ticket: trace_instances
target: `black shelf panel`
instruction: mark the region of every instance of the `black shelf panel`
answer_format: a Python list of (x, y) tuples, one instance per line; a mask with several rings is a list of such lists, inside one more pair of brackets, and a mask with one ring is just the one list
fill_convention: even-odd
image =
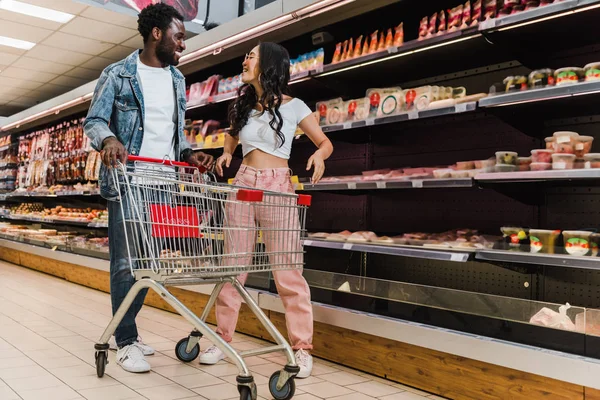
[(505, 262), (523, 264), (551, 266), (586, 269), (600, 270), (600, 258), (594, 257), (579, 257), (567, 255), (542, 254), (538, 253), (512, 252), (508, 251), (488, 250), (481, 250), (476, 252), (475, 259), (490, 262)]

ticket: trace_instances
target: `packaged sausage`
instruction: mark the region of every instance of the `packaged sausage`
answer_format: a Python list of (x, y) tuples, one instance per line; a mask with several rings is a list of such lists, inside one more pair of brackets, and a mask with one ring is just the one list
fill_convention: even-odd
[(360, 98), (362, 99), (351, 100), (345, 103), (345, 112), (344, 121), (356, 121), (365, 120), (369, 115), (369, 98)]
[(360, 57), (362, 54), (362, 41), (363, 35), (362, 35), (358, 38), (357, 38), (353, 54), (353, 57)]
[(434, 13), (430, 18), (429, 21), (429, 25), (428, 29), (427, 36), (431, 36), (436, 34), (437, 30), (438, 13)]
[(429, 31), (428, 18), (429, 17), (425, 17), (421, 20), (419, 28), (419, 35), (418, 39), (421, 40), (427, 37)]
[(462, 22), (460, 28), (463, 29), (468, 27), (471, 23), (471, 7), (470, 0), (465, 3), (463, 7)]
[(336, 45), (336, 49), (335, 49), (332, 61), (332, 65), (341, 61), (342, 51), (342, 44), (341, 42), (337, 44)]
[(392, 32), (392, 28), (388, 29), (386, 36), (385, 44), (385, 48), (388, 48), (393, 46), (393, 40), (394, 36)]
[(394, 39), (393, 41), (393, 45), (397, 47), (401, 46), (404, 42), (404, 34), (403, 23), (400, 23), (395, 29)]
[(390, 116), (403, 110), (403, 93), (401, 87), (389, 87), (391, 88), (373, 89), (368, 89), (366, 95), (369, 100), (369, 118)]
[(446, 31), (447, 27), (446, 13), (443, 10), (439, 12), (438, 19), (438, 29), (437, 33), (438, 35), (442, 34)]
[(377, 51), (380, 51), (385, 50), (386, 46), (385, 45), (385, 37), (384, 32), (381, 32), (380, 35), (379, 44), (378, 42), (378, 47)]
[(350, 38), (348, 46), (348, 48), (346, 56), (346, 60), (352, 59), (353, 58), (354, 48), (354, 42), (353, 38)]
[(346, 61), (348, 54), (348, 40), (347, 40), (343, 42), (342, 51), (342, 55), (340, 60), (341, 62)]
[(458, 30), (461, 25), (462, 25), (463, 5), (460, 5), (450, 10), (448, 10), (448, 23), (447, 28), (449, 32)]
[(370, 43), (369, 54), (377, 52), (378, 44), (378, 37), (379, 31), (377, 30), (371, 34), (371, 39)]
[(365, 36), (362, 50), (361, 55), (365, 55), (369, 54), (369, 47), (370, 49), (369, 42), (369, 37), (367, 36)]
[(484, 0), (484, 5), (483, 10), (484, 14), (483, 16), (483, 20), (486, 20), (496, 18), (498, 5), (496, 0)]

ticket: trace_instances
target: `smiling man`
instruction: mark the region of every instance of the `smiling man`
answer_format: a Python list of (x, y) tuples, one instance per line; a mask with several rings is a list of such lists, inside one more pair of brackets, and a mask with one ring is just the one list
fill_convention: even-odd
[[(136, 51), (127, 58), (106, 68), (99, 79), (84, 126), (85, 133), (91, 138), (93, 147), (101, 152), (103, 164), (100, 175), (101, 195), (108, 200), (110, 264), (110, 285), (113, 314), (116, 312), (134, 283), (130, 269), (123, 211), (129, 213), (132, 207), (126, 195), (122, 197), (123, 206), (118, 202), (119, 194), (116, 190), (110, 170), (118, 161), (125, 162), (128, 154), (162, 159), (167, 156), (172, 160), (184, 161), (197, 166), (210, 167), (213, 162), (212, 156), (193, 152), (183, 133), (186, 106), (185, 83), (183, 75), (175, 68), (185, 47), (185, 29), (182, 15), (171, 6), (159, 3), (147, 7), (139, 14), (138, 29), (144, 40), (144, 50)], [(120, 323), (115, 333), (117, 352), (117, 363), (125, 370), (131, 372), (147, 372), (151, 367), (144, 357), (153, 354), (154, 350), (139, 340), (135, 319), (142, 306), (146, 294), (144, 290), (138, 296)], [(136, 231), (128, 229), (129, 234)]]

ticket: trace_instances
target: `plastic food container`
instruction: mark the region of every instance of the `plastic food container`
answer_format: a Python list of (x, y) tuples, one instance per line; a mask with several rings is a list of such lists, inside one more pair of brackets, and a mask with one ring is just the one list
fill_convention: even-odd
[(588, 64), (584, 67), (585, 75), (585, 80), (588, 81), (600, 80), (600, 62), (596, 62)]
[(552, 169), (552, 164), (550, 163), (531, 163), (530, 166), (531, 171), (543, 171)]
[(518, 167), (515, 165), (500, 164), (496, 164), (494, 168), (495, 168), (495, 172), (514, 172), (518, 170)]
[(591, 152), (591, 150), (594, 138), (591, 136), (579, 136), (576, 143), (575, 144), (575, 155), (579, 158), (583, 158), (585, 154), (587, 154)]
[(600, 153), (589, 153), (584, 156), (585, 164), (585, 168), (587, 169), (600, 168)]
[(567, 254), (577, 256), (585, 256), (591, 254), (590, 238), (592, 234), (591, 232), (583, 231), (564, 231), (563, 235), (565, 250)]
[(474, 161), (475, 167), (477, 169), (493, 168), (495, 166), (496, 162), (496, 160), (494, 159), (489, 159), (485, 160), (482, 160)]
[(496, 165), (516, 165), (516, 161), (519, 155), (515, 152), (507, 151), (498, 151), (500, 152), (496, 152)]
[(574, 163), (574, 169), (585, 169), (585, 159), (577, 158)]
[(600, 249), (599, 247), (600, 243), (600, 233), (591, 233), (590, 238), (591, 256), (595, 257), (599, 255)]
[(434, 178), (438, 179), (442, 179), (451, 178), (452, 176), (452, 172), (454, 172), (454, 170), (450, 169), (437, 169), (439, 170), (434, 170), (433, 173)]
[(556, 240), (559, 236), (561, 232), (560, 230), (551, 230), (531, 229), (529, 233), (530, 237), (530, 251), (533, 253), (538, 253), (555, 254), (555, 246)]
[(560, 170), (573, 169), (576, 156), (572, 154), (562, 154), (556, 153), (552, 155), (552, 168), (555, 170)]
[(527, 229), (519, 227), (502, 227), (501, 232), (503, 233), (504, 241), (507, 245), (509, 250), (520, 250), (522, 245), (527, 243), (529, 240), (529, 233)]
[(579, 134), (575, 132), (565, 131), (562, 131), (554, 133), (554, 138), (556, 139), (554, 143), (554, 149), (555, 153), (575, 154), (575, 147), (578, 142)]
[(518, 157), (517, 160), (517, 166), (519, 171), (527, 171), (530, 169), (530, 165), (532, 162), (532, 158), (530, 157)]
[(553, 150), (543, 149), (536, 149), (538, 150), (533, 150), (531, 151), (532, 157), (532, 163), (548, 163), (552, 162), (552, 155), (554, 152)]
[(538, 69), (540, 70), (535, 70), (531, 72), (528, 78), (529, 88), (539, 88), (555, 85), (554, 70), (550, 69)]
[(460, 170), (456, 171), (452, 171), (451, 174), (451, 178), (457, 178), (455, 179), (464, 178), (468, 178), (469, 176), (469, 170)]
[(584, 69), (577, 67), (565, 67), (567, 68), (562, 68), (555, 71), (555, 75), (556, 85), (560, 85), (577, 83), (584, 75)]
[(554, 137), (547, 137), (546, 139), (545, 137), (546, 149), (550, 149), (552, 150), (554, 149), (554, 145), (555, 139)]
[(458, 170), (471, 170), (475, 168), (475, 163), (472, 161), (462, 161), (456, 163), (456, 166)]
[(505, 86), (505, 92), (512, 92), (524, 90), (528, 89), (528, 81), (527, 77), (523, 76), (510, 76), (505, 78), (503, 82)]

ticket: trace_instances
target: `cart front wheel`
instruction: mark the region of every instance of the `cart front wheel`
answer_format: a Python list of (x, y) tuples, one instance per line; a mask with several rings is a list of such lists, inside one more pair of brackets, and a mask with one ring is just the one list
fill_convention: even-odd
[(256, 400), (252, 398), (252, 396), (251, 390), (249, 387), (245, 386), (238, 386), (238, 390), (240, 394), (240, 400)]
[(175, 350), (176, 356), (180, 361), (185, 362), (190, 362), (196, 359), (200, 352), (200, 347), (198, 343), (193, 347), (189, 353), (187, 351), (187, 347), (190, 339), (189, 337), (180, 340), (177, 344)]
[(277, 390), (277, 385), (281, 371), (276, 371), (278, 372), (273, 373), (269, 381), (269, 389), (271, 394), (275, 400), (287, 400), (292, 399), (295, 393), (295, 382), (293, 376), (288, 380), (281, 389)]
[(95, 359), (96, 364), (97, 376), (100, 378), (102, 378), (104, 374), (106, 365), (108, 363), (107, 360), (107, 352), (103, 351), (100, 351), (96, 353), (96, 361)]

